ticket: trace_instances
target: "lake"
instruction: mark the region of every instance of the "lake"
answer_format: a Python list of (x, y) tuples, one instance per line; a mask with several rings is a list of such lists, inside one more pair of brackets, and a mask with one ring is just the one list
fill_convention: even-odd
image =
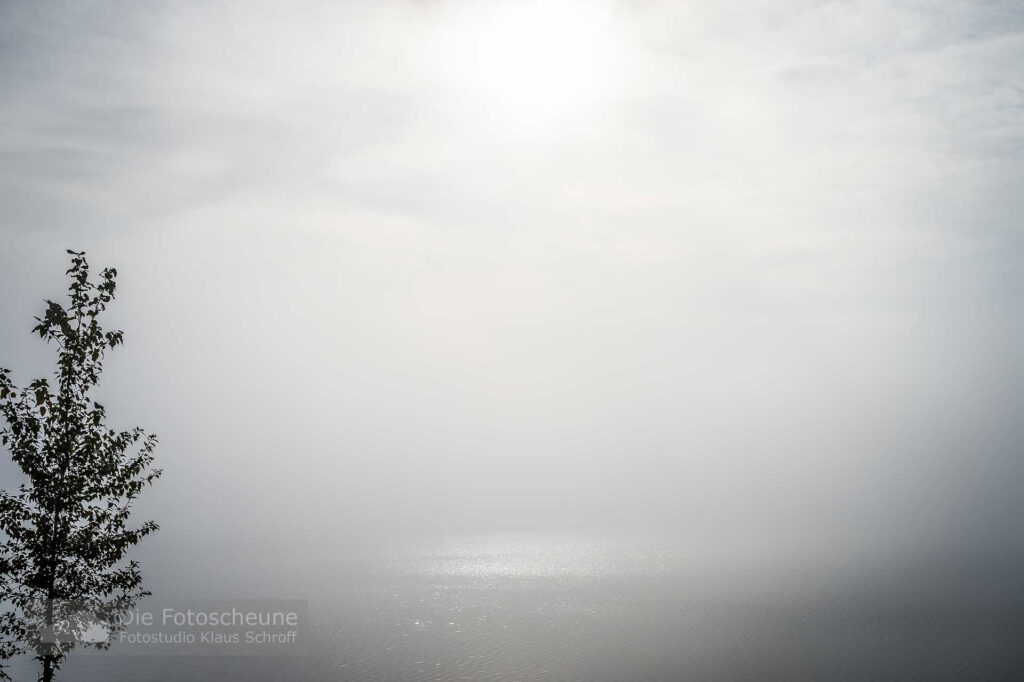
[[(1024, 679), (1024, 610), (1019, 601), (964, 588), (964, 581), (938, 579), (939, 571), (894, 570), (884, 575), (775, 566), (720, 564), (689, 558), (679, 545), (567, 534), (506, 533), (451, 537), (440, 541), (404, 543), (365, 553), (308, 581), (297, 596), (309, 599), (310, 627), (302, 656), (136, 656), (120, 654), (74, 654), (59, 678), (81, 682), (227, 680), (411, 680), (568, 680), (620, 682), (627, 680), (863, 680)], [(30, 667), (22, 660), (15, 665), (15, 679), (34, 679)]]

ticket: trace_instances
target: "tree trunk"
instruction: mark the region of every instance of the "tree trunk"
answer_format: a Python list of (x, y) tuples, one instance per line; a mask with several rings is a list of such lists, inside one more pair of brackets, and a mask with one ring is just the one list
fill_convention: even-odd
[(52, 682), (54, 674), (53, 661), (53, 656), (43, 656), (43, 669), (41, 679), (40, 677), (41, 682)]

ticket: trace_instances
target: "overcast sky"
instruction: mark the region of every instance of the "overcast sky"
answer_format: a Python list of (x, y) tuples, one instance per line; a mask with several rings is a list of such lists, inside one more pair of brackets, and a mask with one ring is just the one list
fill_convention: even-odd
[(583, 2), (245, 2), (5, 2), (0, 5), (0, 359), (22, 381), (47, 371), (47, 350), (27, 333), (43, 299), (63, 292), (64, 248), (86, 249), (94, 266), (117, 266), (122, 290), (109, 320), (126, 331), (126, 348), (110, 358), (103, 392), (114, 425), (142, 424), (162, 436), (158, 459), (167, 472), (144, 505), (164, 525), (149, 551), (173, 554), (261, 543), (326, 553), (313, 539), (514, 527), (647, 528), (703, 544), (730, 537), (860, 549), (1019, 542), (1024, 284), (1024, 8), (1014, 0)]

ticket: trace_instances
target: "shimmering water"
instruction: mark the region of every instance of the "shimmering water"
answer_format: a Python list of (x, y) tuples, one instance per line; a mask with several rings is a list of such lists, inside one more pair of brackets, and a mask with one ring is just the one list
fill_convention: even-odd
[[(733, 573), (689, 570), (694, 564), (679, 546), (570, 536), (504, 534), (456, 538), (390, 548), (331, 569), (292, 596), (310, 597), (312, 628), (306, 654), (295, 658), (150, 656), (78, 655), (66, 666), (64, 679), (86, 682), (211, 680), (567, 680), (619, 682), (630, 680), (858, 680), (1024, 679), (1024, 608), (1012, 600), (983, 597), (942, 582), (923, 591), (909, 588), (922, 580), (851, 587), (836, 576), (781, 572), (768, 578), (757, 564)], [(34, 679), (26, 666), (19, 664), (15, 679)]]

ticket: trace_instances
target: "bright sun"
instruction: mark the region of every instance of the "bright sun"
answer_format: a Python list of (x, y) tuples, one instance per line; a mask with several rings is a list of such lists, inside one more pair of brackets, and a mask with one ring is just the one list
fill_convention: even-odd
[(551, 128), (574, 117), (595, 104), (607, 87), (610, 53), (607, 28), (611, 4), (597, 0), (499, 0), (466, 7), (449, 21), (439, 35), (438, 50), (442, 56), (439, 66), (460, 107), (492, 124), (517, 128)]

